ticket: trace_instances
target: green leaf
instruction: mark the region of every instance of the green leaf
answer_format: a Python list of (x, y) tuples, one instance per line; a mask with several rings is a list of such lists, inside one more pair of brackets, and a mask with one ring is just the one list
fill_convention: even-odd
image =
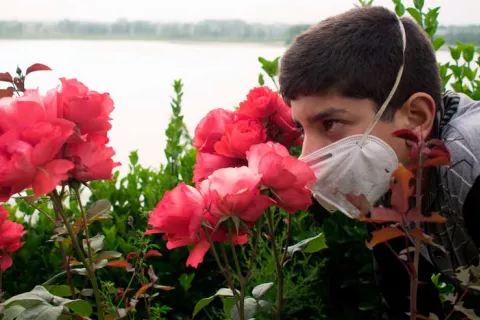
[(433, 44), (432, 42), (435, 51), (439, 50), (445, 43), (445, 39), (442, 37), (438, 37), (440, 38), (436, 38), (433, 42)]
[(362, 311), (367, 311), (375, 309), (377, 306), (371, 302), (363, 302), (358, 305), (358, 309)]
[(273, 282), (268, 282), (270, 283), (265, 283), (258, 285), (252, 289), (252, 294), (256, 299), (258, 299), (264, 295), (274, 284)]
[(129, 156), (130, 164), (133, 166), (135, 166), (138, 162), (139, 159), (138, 152), (137, 150), (133, 151), (132, 151)]
[(259, 73), (258, 80), (259, 85), (262, 86), (265, 84), (264, 77), (262, 73)]
[(223, 304), (223, 308), (224, 314), (229, 320), (230, 318), (230, 313), (233, 306), (235, 304), (234, 299), (235, 298), (223, 298), (222, 300)]
[(95, 218), (109, 213), (110, 211), (111, 206), (110, 202), (106, 199), (102, 199), (93, 203), (87, 211), (86, 213), (88, 221), (89, 220), (91, 220)]
[(465, 44), (463, 47), (462, 54), (463, 52), (463, 58), (466, 62), (470, 62), (473, 60), (475, 52), (475, 45), (473, 44)]
[(92, 307), (87, 301), (81, 300), (75, 300), (62, 304), (67, 307), (72, 311), (79, 315), (83, 316), (84, 317), (89, 317), (92, 313)]
[(20, 294), (13, 297), (0, 304), (0, 306), (8, 307), (11, 305), (19, 305), (25, 308), (28, 308), (42, 303), (51, 300), (54, 296), (47, 291), (44, 287), (40, 286), (36, 286), (32, 291)]
[(98, 262), (104, 259), (108, 260), (113, 259), (119, 258), (123, 255), (119, 252), (113, 251), (102, 251), (95, 256), (95, 262)]
[[(97, 234), (92, 238), (89, 239), (91, 249), (96, 253), (97, 252), (103, 249), (105, 236), (101, 234)], [(88, 248), (88, 247), (85, 242), (84, 247), (86, 251)]]
[(216, 294), (210, 297), (201, 299), (202, 300), (198, 301), (194, 308), (192, 319), (206, 306), (217, 296), (228, 297), (233, 297), (233, 293), (231, 289), (227, 288), (222, 288), (218, 290)]
[(63, 306), (53, 306), (45, 302), (44, 303), (28, 308), (17, 316), (16, 320), (33, 320), (37, 319), (48, 320), (55, 320), (59, 319), (62, 314), (63, 310)]
[(420, 12), (423, 8), (424, 4), (424, 0), (414, 0), (414, 4), (415, 8), (419, 10)]
[(398, 16), (401, 17), (405, 14), (405, 9), (404, 5), (400, 2), (397, 2), (395, 6), (395, 11)]
[(328, 247), (325, 240), (325, 236), (322, 232), (316, 236), (306, 239), (305, 239), (294, 245), (287, 248), (287, 252), (289, 256), (293, 255), (294, 253), (298, 251), (302, 251), (308, 253), (312, 253), (320, 251)]
[(19, 305), (14, 305), (7, 308), (7, 309), (0, 313), (1, 314), (3, 314), (3, 316), (2, 320), (13, 320), (20, 314), (25, 311), (25, 308)]
[(318, 252), (328, 247), (326, 243), (325, 237), (326, 236), (322, 233), (315, 237), (310, 240), (307, 245), (303, 252), (309, 253), (313, 253)]
[[(256, 300), (253, 298), (249, 297), (244, 299), (244, 313), (245, 319), (251, 319), (254, 317), (257, 310), (258, 304)], [(240, 317), (238, 310), (236, 306), (233, 306), (231, 309), (230, 316), (231, 320), (241, 320)]]
[(462, 54), (462, 49), (459, 47), (449, 47), (450, 53), (451, 53), (451, 57), (455, 60), (459, 60), (460, 58), (461, 52)]
[(419, 25), (423, 26), (422, 20), (422, 16), (420, 11), (415, 8), (407, 8), (408, 13), (410, 14)]
[[(68, 297), (72, 295), (70, 286), (66, 285), (46, 285), (45, 288), (53, 295), (60, 297)], [(74, 288), (75, 293), (79, 293), (80, 292), (78, 289)]]

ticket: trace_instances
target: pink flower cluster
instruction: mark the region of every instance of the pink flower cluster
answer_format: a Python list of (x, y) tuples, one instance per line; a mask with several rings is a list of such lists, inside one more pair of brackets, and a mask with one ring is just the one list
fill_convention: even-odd
[(23, 246), (24, 242), (20, 241), (21, 237), (26, 233), (23, 228), (22, 224), (17, 223), (7, 220), (8, 216), (8, 211), (4, 207), (0, 207), (0, 271), (4, 271), (12, 266), (13, 262), (10, 255), (18, 250)]
[(8, 97), (0, 99), (0, 201), (6, 201), (14, 194), (31, 187), (37, 196), (47, 194), (64, 181), (70, 179), (81, 181), (88, 181), (100, 179), (111, 179), (112, 169), (120, 164), (111, 159), (115, 153), (111, 147), (107, 147), (108, 139), (107, 134), (111, 127), (109, 115), (115, 107), (108, 93), (100, 93), (90, 90), (83, 84), (74, 79), (61, 79), (60, 87), (50, 90), (45, 96), (41, 96), (37, 90), (26, 90), (23, 96), (12, 98)]
[[(150, 215), (148, 233), (163, 233), (169, 249), (189, 245), (194, 245), (186, 264), (196, 268), (210, 247), (209, 237), (212, 242), (229, 241), (229, 235), (225, 226), (221, 223), (229, 218), (240, 220), (243, 226), (251, 228), (270, 206), (275, 205), (290, 213), (307, 209), (311, 204), (311, 193), (306, 187), (316, 179), (313, 171), (303, 162), (290, 155), (288, 147), (301, 144), (301, 133), (296, 130), (291, 119), (290, 109), (277, 94), (265, 86), (251, 89), (245, 101), (241, 102), (238, 111), (230, 111), (223, 109), (216, 109), (210, 112), (200, 122), (195, 130), (194, 145), (198, 151), (194, 173), (195, 187), (183, 183), (167, 193)], [(240, 228), (240, 232), (234, 234), (234, 242), (239, 245), (247, 243), (248, 230)]]

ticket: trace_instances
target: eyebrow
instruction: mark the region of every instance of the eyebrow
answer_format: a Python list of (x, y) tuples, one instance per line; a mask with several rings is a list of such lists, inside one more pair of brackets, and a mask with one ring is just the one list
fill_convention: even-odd
[[(334, 115), (342, 113), (347, 113), (346, 109), (342, 109), (331, 107), (314, 115), (309, 117), (308, 121), (312, 123), (319, 122)], [(300, 124), (297, 120), (293, 119), (292, 119), (294, 123), (296, 126), (300, 126)]]

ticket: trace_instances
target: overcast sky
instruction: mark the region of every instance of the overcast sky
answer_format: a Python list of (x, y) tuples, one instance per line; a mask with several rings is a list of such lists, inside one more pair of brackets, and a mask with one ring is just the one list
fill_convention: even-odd
[[(120, 18), (159, 21), (196, 21), (204, 19), (240, 19), (252, 22), (260, 22), (313, 23), (353, 7), (356, 0), (225, 0), (16, 0), (0, 0), (3, 8), (0, 12), (0, 19), (37, 20), (57, 20), (66, 18), (80, 20), (111, 21)], [(428, 7), (441, 6), (440, 19), (440, 24), (465, 24), (480, 23), (480, 0), (424, 0)], [(375, 0), (375, 4), (386, 6), (393, 9), (392, 0)], [(404, 0), (406, 4), (411, 4), (412, 0)]]

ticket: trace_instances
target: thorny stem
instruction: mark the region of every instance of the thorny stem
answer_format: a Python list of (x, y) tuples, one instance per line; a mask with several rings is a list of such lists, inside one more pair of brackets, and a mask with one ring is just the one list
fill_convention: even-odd
[[(220, 244), (220, 249), (222, 254), (224, 265), (226, 266), (225, 271), (226, 269), (226, 273), (230, 278), (233, 285), (232, 290), (233, 291), (235, 291), (234, 282), (235, 277), (230, 273), (231, 267), (228, 260), (229, 260), (223, 243)], [(244, 307), (243, 286), (243, 282), (242, 282), (239, 277), (239, 281), (241, 286), (241, 291), (238, 300), (237, 309), (239, 313), (239, 316), (240, 320), (245, 320), (244, 311)], [(241, 276), (241, 272), (239, 276), (240, 278)]]
[(285, 243), (285, 247), (281, 263), (282, 268), (285, 263), (287, 258), (287, 256), (289, 243), (291, 236), (292, 231), (291, 216), (288, 217), (287, 233), (287, 237)]
[(90, 242), (89, 236), (88, 225), (87, 216), (82, 203), (79, 188), (74, 188), (75, 194), (77, 199), (77, 203), (79, 207), (83, 220), (84, 228), (84, 232), (85, 238), (87, 245), (87, 255), (92, 266), (93, 264), (93, 255)]
[(256, 255), (261, 232), (261, 228), (263, 221), (262, 217), (260, 217), (260, 218), (257, 222), (256, 227), (256, 231), (252, 239), (253, 247), (248, 266), (248, 272), (245, 278), (245, 280), (246, 284), (249, 280), (252, 274), (253, 265)]
[(271, 245), (272, 254), (274, 257), (275, 264), (277, 276), (276, 278), (277, 284), (277, 306), (278, 308), (275, 314), (275, 319), (280, 319), (280, 315), (283, 308), (283, 276), (282, 267), (280, 263), (278, 254), (277, 249), (275, 236), (274, 231), (274, 217), (275, 207), (272, 207), (268, 213), (267, 224), (269, 229)]
[(244, 308), (245, 286), (245, 278), (243, 277), (239, 262), (236, 251), (235, 246), (233, 239), (232, 228), (231, 224), (229, 224), (228, 227), (229, 239), (231, 247), (238, 278), (238, 279), (240, 283), (240, 294), (239, 309), (236, 309), (239, 311), (240, 319), (244, 319), (245, 317), (244, 312)]
[(103, 307), (98, 284), (94, 271), (91, 266), (87, 261), (82, 249), (79, 244), (78, 239), (66, 215), (60, 198), (58, 193), (55, 189), (51, 194), (51, 198), (54, 206), (55, 211), (59, 214), (65, 224), (65, 225), (72, 240), (72, 244), (76, 251), (82, 263), (85, 267), (88, 277), (92, 285), (97, 306), (97, 310), (98, 320), (104, 320)]
[[(59, 242), (59, 250), (61, 254), (64, 268), (66, 270), (67, 276), (67, 281), (69, 285), (71, 293), (72, 298), (75, 298), (75, 288), (73, 282), (73, 277), (70, 268), (69, 262), (67, 258), (64, 246), (62, 242)], [(60, 217), (57, 212), (58, 211), (54, 210), (57, 221), (56, 221), (47, 213), (38, 207), (33, 203), (31, 203), (27, 201), (28, 204), (33, 208), (41, 213), (49, 219), (54, 225), (54, 226), (58, 226), (58, 221), (60, 221)]]
[[(415, 320), (417, 311), (417, 302), (418, 280), (418, 271), (420, 252), (420, 240), (416, 238), (415, 241), (415, 248), (414, 255), (413, 268), (410, 281), (410, 319)], [(416, 180), (416, 207), (418, 210), (422, 210), (421, 192), (422, 186), (423, 176), (423, 150), (424, 144), (423, 139), (419, 144), (419, 151), (418, 168)], [(418, 228), (418, 222), (415, 222), (415, 228)]]
[(235, 304), (237, 308), (237, 310), (241, 310), (239, 307), (239, 301), (240, 299), (238, 293), (235, 288), (234, 285), (233, 279), (231, 277), (229, 273), (223, 266), (220, 259), (210, 235), (209, 231), (206, 226), (202, 226), (204, 232), (210, 245), (210, 249), (214, 257), (218, 267), (220, 271), (224, 276), (235, 298)]

